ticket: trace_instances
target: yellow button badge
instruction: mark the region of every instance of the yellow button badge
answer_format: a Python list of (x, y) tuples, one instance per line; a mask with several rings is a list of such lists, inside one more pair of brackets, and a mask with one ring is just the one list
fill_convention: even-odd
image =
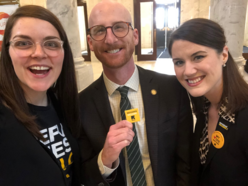
[(224, 143), (224, 138), (223, 134), (219, 131), (214, 131), (216, 132), (213, 132), (212, 136), (211, 140), (212, 138), (212, 143), (215, 148), (219, 149), (223, 147)]
[(126, 120), (132, 123), (140, 121), (140, 118), (139, 113), (137, 108), (135, 109), (125, 110)]
[(154, 89), (152, 89), (151, 92), (152, 95), (156, 95), (157, 93), (158, 92)]

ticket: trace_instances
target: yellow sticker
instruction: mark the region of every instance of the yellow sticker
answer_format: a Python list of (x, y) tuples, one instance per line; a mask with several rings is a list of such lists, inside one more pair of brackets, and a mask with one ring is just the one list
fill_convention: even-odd
[(216, 132), (213, 132), (212, 136), (211, 140), (212, 138), (212, 143), (215, 148), (219, 149), (223, 147), (224, 143), (224, 138), (223, 134), (219, 131), (214, 131)]
[(126, 120), (132, 123), (140, 121), (140, 118), (139, 113), (137, 108), (135, 109), (125, 110)]

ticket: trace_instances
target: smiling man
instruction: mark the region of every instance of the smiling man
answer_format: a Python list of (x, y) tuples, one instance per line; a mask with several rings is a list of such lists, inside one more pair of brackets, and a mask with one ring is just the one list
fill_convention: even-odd
[[(90, 48), (102, 64), (103, 68), (103, 75), (86, 89), (80, 93), (81, 119), (82, 123), (81, 135), (79, 141), (81, 149), (83, 173), (82, 177), (84, 185), (139, 186), (160, 186), (172, 186), (179, 185), (183, 186), (188, 185), (190, 167), (189, 166), (190, 141), (193, 129), (193, 124), (191, 111), (189, 101), (187, 94), (177, 81), (175, 77), (160, 74), (143, 69), (135, 65), (132, 55), (139, 39), (138, 30), (133, 27), (131, 16), (127, 9), (122, 5), (116, 2), (105, 0), (96, 5), (92, 10), (89, 20), (89, 25), (87, 38)], [(130, 109), (138, 109), (140, 119), (132, 123), (126, 120), (124, 111)]]

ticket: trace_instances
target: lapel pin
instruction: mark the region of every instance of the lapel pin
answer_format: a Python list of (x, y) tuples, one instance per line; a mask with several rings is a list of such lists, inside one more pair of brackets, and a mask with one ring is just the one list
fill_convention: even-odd
[(219, 126), (220, 126), (226, 130), (228, 130), (228, 126), (220, 122), (219, 121)]
[(223, 134), (219, 131), (214, 131), (216, 132), (213, 132), (211, 139), (213, 140), (211, 140), (214, 147), (218, 149), (222, 148), (224, 144), (224, 138)]
[(152, 89), (151, 92), (152, 95), (156, 95), (157, 93), (158, 92), (154, 89)]

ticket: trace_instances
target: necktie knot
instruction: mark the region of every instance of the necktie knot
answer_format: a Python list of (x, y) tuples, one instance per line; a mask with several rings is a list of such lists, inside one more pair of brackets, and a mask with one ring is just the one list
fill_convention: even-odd
[(127, 97), (128, 92), (129, 88), (130, 87), (124, 86), (122, 87), (118, 87), (117, 89), (120, 93), (121, 94), (121, 98), (123, 98)]

